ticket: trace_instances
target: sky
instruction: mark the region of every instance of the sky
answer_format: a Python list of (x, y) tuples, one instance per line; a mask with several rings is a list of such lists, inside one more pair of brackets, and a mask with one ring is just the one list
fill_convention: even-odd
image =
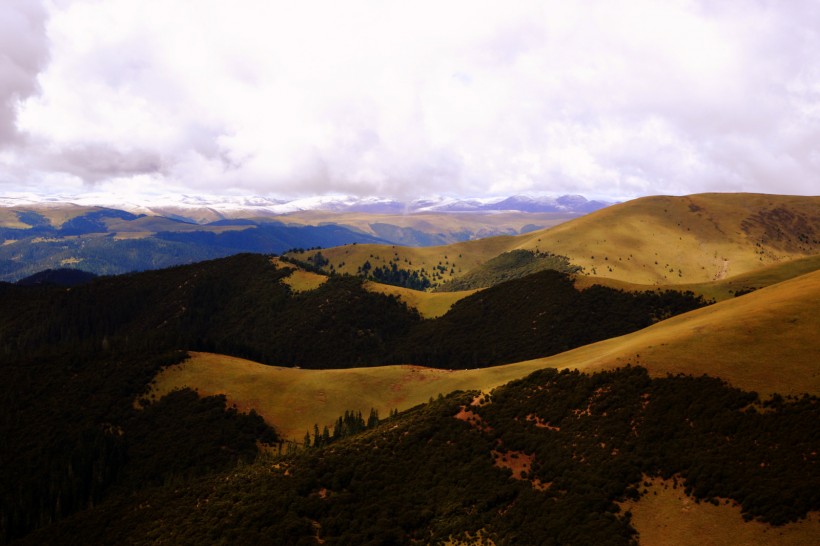
[(626, 199), (643, 195), (736, 191), (820, 195), (820, 3), (816, 0), (629, 0), (543, 1), (237, 0), (0, 0), (0, 194), (155, 193), (170, 192), (287, 197), (333, 194), (409, 199), (437, 195), (472, 197), (521, 194), (579, 194), (595, 198)]

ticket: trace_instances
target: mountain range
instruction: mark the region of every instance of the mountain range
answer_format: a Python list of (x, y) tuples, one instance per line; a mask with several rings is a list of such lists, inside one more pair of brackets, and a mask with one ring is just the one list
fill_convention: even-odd
[(46, 269), (78, 268), (97, 275), (115, 274), (165, 267), (247, 252), (281, 253), (292, 248), (328, 247), (354, 243), (378, 243), (421, 246), (439, 245), (497, 235), (523, 233), (555, 225), (607, 204), (575, 196), (552, 198), (514, 197), (501, 200), (429, 200), (407, 203), (375, 198), (325, 197), (283, 202), (261, 197), (211, 198), (180, 195), (165, 196), (154, 201), (119, 204), (115, 207), (101, 205), (115, 200), (112, 196), (92, 195), (43, 199), (32, 196), (0, 199), (0, 280), (15, 281)]
[(405, 201), (375, 197), (339, 196), (321, 196), (287, 200), (258, 196), (234, 196), (173, 194), (151, 197), (139, 196), (127, 197), (94, 193), (43, 197), (33, 194), (20, 194), (10, 197), (0, 197), (0, 206), (17, 208), (46, 206), (59, 208), (69, 204), (87, 207), (100, 207), (124, 210), (132, 213), (163, 217), (203, 224), (225, 219), (269, 217), (307, 211), (328, 211), (338, 213), (407, 214), (426, 212), (493, 212), (508, 211), (582, 214), (603, 208), (613, 203), (596, 200), (590, 200), (580, 195), (549, 196), (539, 195), (521, 195), (486, 198), (466, 198), (434, 197)]
[[(704, 194), (679, 197), (655, 196), (622, 203), (534, 230), (426, 247), (371, 241), (319, 249), (296, 249), (281, 255), (245, 253), (158, 270), (103, 277), (69, 276), (71, 287), (56, 283), (66, 272), (45, 272), (19, 284), (0, 283), (0, 519), (0, 540), (24, 544), (152, 543), (335, 544), (699, 544), (704, 543), (813, 544), (820, 535), (820, 436), (820, 368), (820, 197), (737, 194)], [(87, 230), (173, 221), (108, 209), (58, 210), (7, 217), (37, 229)], [(376, 222), (366, 212), (337, 213), (364, 237)], [(457, 213), (418, 213), (444, 231)], [(202, 231), (200, 225), (177, 221), (176, 237)], [(309, 211), (298, 214), (323, 222), (337, 212)], [(89, 242), (88, 233), (58, 235)]]

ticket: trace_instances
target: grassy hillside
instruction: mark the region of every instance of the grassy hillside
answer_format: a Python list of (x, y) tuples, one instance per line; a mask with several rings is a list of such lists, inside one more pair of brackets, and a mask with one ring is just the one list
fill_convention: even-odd
[[(783, 263), (820, 253), (820, 197), (785, 196), (754, 194), (700, 194), (682, 197), (661, 196), (645, 197), (610, 207), (547, 229), (510, 237), (496, 237), (451, 245), (421, 249), (407, 249), (373, 245), (340, 247), (320, 251), (335, 271), (357, 274), (364, 263), (369, 262), (372, 268), (396, 264), (399, 268), (425, 273), (435, 285), (458, 278), (502, 253), (517, 249), (547, 252), (567, 257), (571, 263), (582, 267), (585, 274), (638, 284), (653, 285), (704, 283), (753, 272), (770, 265)], [(304, 253), (296, 256), (305, 259), (313, 253)]]
[(701, 194), (682, 197), (646, 197), (604, 209), (554, 228), (521, 237), (519, 248), (538, 248), (567, 256), (590, 274), (644, 284), (670, 284), (712, 281), (754, 271), (765, 266), (817, 254), (820, 250), (820, 197), (801, 197), (751, 194)]
[(672, 544), (679, 546), (765, 545), (774, 544), (781, 546), (810, 546), (816, 544), (820, 531), (820, 514), (812, 514), (804, 520), (777, 527), (754, 521), (743, 521), (740, 507), (725, 500), (717, 505), (698, 501), (685, 493), (682, 485), (675, 486), (675, 482), (658, 478), (647, 479), (646, 493), (637, 501), (627, 501), (622, 507), (632, 513), (632, 525), (637, 529), (640, 546), (660, 546)]
[(447, 313), (455, 303), (477, 292), (477, 290), (467, 290), (448, 292), (427, 292), (368, 281), (363, 286), (370, 291), (396, 296), (408, 306), (417, 310), (423, 318), (438, 318)]
[(690, 291), (709, 300), (720, 301), (732, 298), (745, 293), (782, 282), (809, 273), (820, 270), (820, 254), (765, 266), (757, 270), (735, 276), (709, 282), (656, 285), (652, 286), (621, 281), (615, 279), (582, 275), (575, 275), (575, 286), (581, 290), (597, 284), (625, 291), (665, 290), (672, 289), (684, 291)]
[(254, 408), (271, 423), (281, 423), (286, 436), (297, 437), (315, 423), (330, 423), (348, 408), (366, 412), (373, 406), (383, 415), (393, 408), (406, 409), (438, 395), (456, 390), (488, 390), (545, 367), (591, 370), (609, 369), (629, 363), (645, 365), (653, 376), (662, 376), (668, 373), (709, 374), (726, 380), (738, 387), (763, 393), (797, 394), (804, 392), (820, 395), (820, 368), (817, 357), (820, 352), (820, 316), (817, 312), (817, 303), (820, 299), (820, 272), (815, 272), (786, 282), (669, 319), (637, 332), (542, 359), (484, 369), (448, 371), (412, 366), (391, 366), (363, 369), (331, 370), (300, 370), (272, 367), (220, 355), (194, 353), (186, 363), (167, 369), (155, 382), (156, 393), (161, 394), (178, 387), (189, 386), (205, 394), (223, 393), (242, 408)]

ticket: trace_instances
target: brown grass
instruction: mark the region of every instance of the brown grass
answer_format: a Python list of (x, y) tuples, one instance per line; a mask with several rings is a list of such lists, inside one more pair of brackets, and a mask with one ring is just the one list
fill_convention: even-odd
[(672, 318), (635, 333), (586, 346), (555, 356), (527, 362), (519, 365), (580, 369), (592, 371), (630, 364), (641, 364), (656, 376), (668, 373), (707, 374), (723, 378), (738, 387), (763, 393), (803, 393), (820, 394), (820, 335), (820, 315), (817, 311), (820, 300), (820, 270), (752, 293)]
[(242, 409), (254, 408), (269, 422), (279, 427), (286, 436), (299, 439), (314, 423), (331, 425), (345, 410), (359, 410), (366, 414), (372, 406), (383, 415), (395, 408), (402, 410), (457, 389), (486, 391), (545, 367), (566, 368), (594, 371), (632, 364), (644, 365), (656, 377), (668, 373), (707, 374), (720, 377), (738, 387), (763, 393), (820, 394), (820, 315), (817, 303), (820, 299), (820, 275), (820, 271), (673, 318), (632, 334), (600, 342), (547, 358), (477, 370), (450, 371), (406, 365), (340, 370), (306, 370), (268, 366), (232, 357), (195, 352), (187, 363), (167, 369), (156, 378), (155, 395), (160, 395), (180, 386), (190, 386), (205, 394), (224, 393)]
[(327, 276), (307, 271), (295, 265), (281, 261), (277, 258), (272, 258), (271, 261), (277, 268), (285, 267), (293, 270), (291, 274), (280, 281), (287, 285), (295, 292), (302, 292), (314, 290), (326, 282), (328, 278)]
[[(820, 197), (803, 197), (748, 194), (702, 194), (683, 197), (656, 196), (638, 199), (610, 207), (544, 231), (522, 236), (519, 248), (547, 250), (567, 256), (591, 274), (640, 284), (674, 284), (707, 282), (755, 271), (766, 266), (820, 253), (820, 245), (811, 241), (820, 240)], [(808, 235), (810, 242), (799, 241), (800, 235)]]
[(722, 502), (718, 507), (706, 502), (698, 503), (684, 493), (682, 488), (674, 488), (672, 482), (653, 478), (647, 493), (639, 501), (623, 503), (622, 508), (632, 512), (632, 522), (639, 534), (639, 543), (643, 546), (715, 546), (732, 545), (743, 546), (764, 545), (807, 546), (817, 544), (820, 533), (820, 514), (811, 513), (807, 519), (776, 528), (756, 521), (746, 522), (742, 519), (740, 507)]
[(391, 258), (398, 258), (400, 267), (411, 270), (426, 269), (429, 273), (438, 262), (455, 264), (455, 274), (445, 274), (443, 281), (458, 277), (499, 254), (515, 249), (547, 251), (569, 257), (571, 262), (584, 267), (586, 274), (640, 285), (673, 285), (711, 282), (757, 271), (768, 266), (820, 254), (820, 210), (820, 197), (784, 196), (752, 194), (702, 194), (682, 197), (658, 196), (638, 199), (603, 209), (547, 229), (516, 236), (493, 237), (451, 245), (414, 249), (381, 245), (351, 245), (322, 250), (338, 271), (352, 273), (367, 260), (375, 267), (388, 264)]
[(368, 281), (363, 285), (369, 291), (396, 296), (410, 307), (415, 308), (423, 318), (435, 318), (446, 314), (456, 302), (479, 291), (473, 290), (450, 292), (425, 292)]
[(598, 284), (625, 291), (668, 290), (690, 291), (709, 300), (721, 301), (735, 297), (735, 292), (762, 288), (776, 284), (820, 269), (820, 254), (767, 266), (760, 269), (732, 277), (704, 283), (652, 285), (637, 284), (615, 279), (580, 275), (575, 275), (575, 286), (579, 289), (584, 289), (593, 285)]

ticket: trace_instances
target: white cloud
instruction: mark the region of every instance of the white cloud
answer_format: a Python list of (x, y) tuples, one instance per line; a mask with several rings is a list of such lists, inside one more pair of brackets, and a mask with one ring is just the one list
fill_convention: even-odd
[[(655, 1), (604, 2), (518, 1), (389, 2), (372, 0), (280, 2), (263, 1), (69, 0), (48, 3), (48, 22), (35, 7), (28, 12), (28, 42), (0, 41), (22, 71), (22, 77), (0, 76), (0, 97), (13, 106), (0, 113), (0, 190), (53, 189), (54, 185), (83, 183), (110, 188), (138, 185), (282, 195), (331, 193), (409, 197), (443, 193), (476, 195), (539, 191), (627, 197), (646, 194), (718, 191), (818, 192), (820, 125), (820, 14), (817, 3)], [(0, 12), (3, 24), (32, 4), (17, 0)]]

